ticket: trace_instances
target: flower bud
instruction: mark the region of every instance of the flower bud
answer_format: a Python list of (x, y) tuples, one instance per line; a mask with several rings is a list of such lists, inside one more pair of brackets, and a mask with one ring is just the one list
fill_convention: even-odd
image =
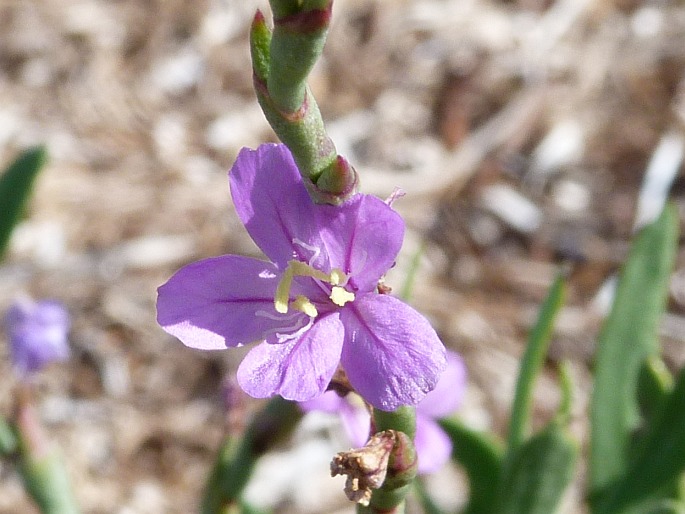
[(338, 155), (331, 165), (325, 169), (315, 182), (316, 194), (319, 198), (327, 203), (338, 204), (344, 201), (357, 191), (359, 184), (359, 178), (357, 172), (344, 157)]
[(411, 483), (416, 478), (418, 462), (417, 453), (414, 445), (408, 435), (403, 432), (395, 432), (395, 442), (389, 459), (387, 476), (383, 485), (385, 489), (396, 489)]

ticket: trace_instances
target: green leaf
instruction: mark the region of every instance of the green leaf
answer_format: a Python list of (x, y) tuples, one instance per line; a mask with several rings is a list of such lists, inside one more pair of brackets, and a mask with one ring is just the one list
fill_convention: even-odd
[(623, 510), (621, 510), (621, 514), (685, 514), (685, 507), (682, 503), (669, 499), (659, 499), (655, 500), (649, 500), (645, 502)]
[(590, 483), (591, 495), (595, 500), (601, 496), (602, 489), (606, 488), (626, 473), (630, 456), (631, 437), (639, 421), (637, 393), (637, 383), (641, 368), (647, 357), (658, 353), (657, 329), (660, 318), (664, 310), (667, 296), (669, 276), (673, 267), (678, 236), (678, 217), (675, 208), (669, 205), (664, 210), (659, 219), (641, 231), (634, 242), (621, 274), (613, 306), (600, 334), (596, 356), (594, 389), (591, 404)]
[(46, 455), (36, 458), (28, 455), (26, 451), (22, 452), (20, 463), (20, 470), (27, 491), (39, 507), (43, 514), (78, 514), (79, 510), (74, 500), (65, 467), (60, 454), (56, 449)]
[(556, 512), (565, 491), (572, 479), (577, 452), (577, 446), (559, 422), (554, 421), (549, 423), (545, 429), (532, 437), (516, 449), (511, 458), (509, 471), (503, 479), (499, 508), (495, 512), (499, 514), (550, 514)]
[(536, 378), (542, 368), (550, 343), (554, 320), (563, 303), (566, 289), (563, 277), (560, 273), (556, 278), (541, 308), (537, 321), (530, 334), (520, 368), (510, 422), (507, 453), (512, 453), (524, 442), (530, 424), (533, 386)]
[(250, 504), (243, 500), (240, 500), (240, 507), (239, 514), (266, 514), (270, 511), (263, 510), (256, 507)]
[(673, 378), (663, 361), (660, 357), (653, 355), (648, 358), (641, 368), (638, 378), (638, 400), (643, 419), (643, 426), (652, 426), (655, 420), (662, 412), (673, 386)]
[(24, 152), (10, 165), (0, 177), (0, 260), (5, 255), (12, 231), (20, 219), (38, 173), (46, 161), (47, 155), (44, 147), (35, 147)]
[(668, 397), (659, 417), (644, 436), (638, 449), (636, 457), (624, 479), (611, 489), (611, 494), (607, 494), (596, 511), (601, 513), (622, 512), (628, 507), (643, 501), (664, 491), (671, 491), (685, 468), (685, 396), (685, 367), (679, 373), (676, 383)]
[(453, 444), (452, 458), (462, 466), (468, 476), (470, 487), (469, 502), (463, 514), (490, 514), (494, 512), (496, 497), (492, 492), (498, 490), (503, 458), (502, 447), (488, 434), (481, 433), (468, 428), (454, 418), (439, 419), (440, 425), (450, 438)]
[(16, 433), (11, 425), (7, 421), (6, 419), (0, 416), (0, 456), (5, 456), (15, 454), (19, 447), (19, 442)]
[(201, 509), (201, 514), (224, 514), (227, 507), (237, 504), (259, 458), (265, 453), (290, 435), (302, 417), (302, 412), (296, 403), (277, 396), (268, 401), (262, 410), (257, 413), (241, 437), (228, 436), (220, 449), (216, 462), (207, 483)]

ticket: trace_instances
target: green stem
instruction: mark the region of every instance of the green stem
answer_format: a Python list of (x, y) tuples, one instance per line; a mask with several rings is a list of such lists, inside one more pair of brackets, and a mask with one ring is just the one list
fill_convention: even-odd
[(270, 31), (261, 12), (255, 14), (250, 33), (250, 44), (253, 67), (254, 86), (258, 101), (269, 123), (280, 139), (288, 146), (314, 200), (321, 203), (339, 204), (355, 192), (358, 182), (356, 172), (337, 152), (332, 141), (326, 132), (321, 114), (315, 99), (307, 86), (306, 79), (322, 52), (330, 20), (332, 0), (302, 1), (271, 0), (271, 5), (274, 15), (274, 31)]
[(395, 430), (407, 434), (412, 440), (415, 436), (416, 426), (416, 417), (415, 408), (408, 406), (404, 406), (392, 411), (384, 411), (377, 409), (374, 410), (373, 416), (375, 432), (380, 432), (386, 430)]
[(330, 22), (332, 7), (332, 0), (324, 0), (317, 2), (308, 2), (299, 6), (295, 2), (279, 0), (271, 0), (270, 4), (274, 15), (274, 28), (270, 51), (268, 92), (277, 109), (284, 113), (293, 114), (300, 110), (306, 99), (306, 79), (323, 51)]
[(302, 412), (296, 404), (276, 396), (256, 415), (240, 439), (229, 435), (223, 445), (209, 479), (202, 505), (202, 514), (226, 514), (228, 507), (238, 502), (244, 488), (247, 484), (259, 457), (290, 435), (302, 416)]

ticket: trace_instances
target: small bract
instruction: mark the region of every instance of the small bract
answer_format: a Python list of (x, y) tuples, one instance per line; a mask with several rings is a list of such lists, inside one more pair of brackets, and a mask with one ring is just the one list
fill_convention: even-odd
[(416, 404), (433, 388), (446, 364), (444, 347), (427, 319), (400, 300), (377, 291), (378, 281), (394, 263), (404, 236), (404, 220), (387, 204), (374, 196), (357, 194), (338, 207), (312, 202), (292, 157), (286, 146), (269, 144), (254, 150), (242, 149), (229, 175), (230, 189), (237, 213), (250, 235), (271, 262), (234, 255), (205, 259), (184, 267), (158, 290), (158, 323), (189, 347), (208, 350), (235, 347), (261, 340), (245, 357), (237, 372), (238, 383), (249, 395), (262, 398), (277, 394), (294, 401), (310, 400), (323, 393), (340, 363), (352, 385), (368, 402), (383, 411)]

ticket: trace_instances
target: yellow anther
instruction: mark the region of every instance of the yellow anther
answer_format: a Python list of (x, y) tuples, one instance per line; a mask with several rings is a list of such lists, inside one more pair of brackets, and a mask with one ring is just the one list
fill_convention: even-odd
[(341, 307), (349, 302), (354, 301), (355, 295), (341, 287), (338, 286), (334, 286), (331, 291), (330, 298), (332, 302)]
[(293, 308), (302, 312), (306, 314), (310, 317), (314, 318), (318, 315), (318, 311), (314, 305), (309, 299), (302, 295), (298, 295), (292, 303)]
[(334, 286), (338, 286), (343, 283), (347, 280), (347, 276), (340, 269), (334, 268), (331, 272), (328, 282)]

